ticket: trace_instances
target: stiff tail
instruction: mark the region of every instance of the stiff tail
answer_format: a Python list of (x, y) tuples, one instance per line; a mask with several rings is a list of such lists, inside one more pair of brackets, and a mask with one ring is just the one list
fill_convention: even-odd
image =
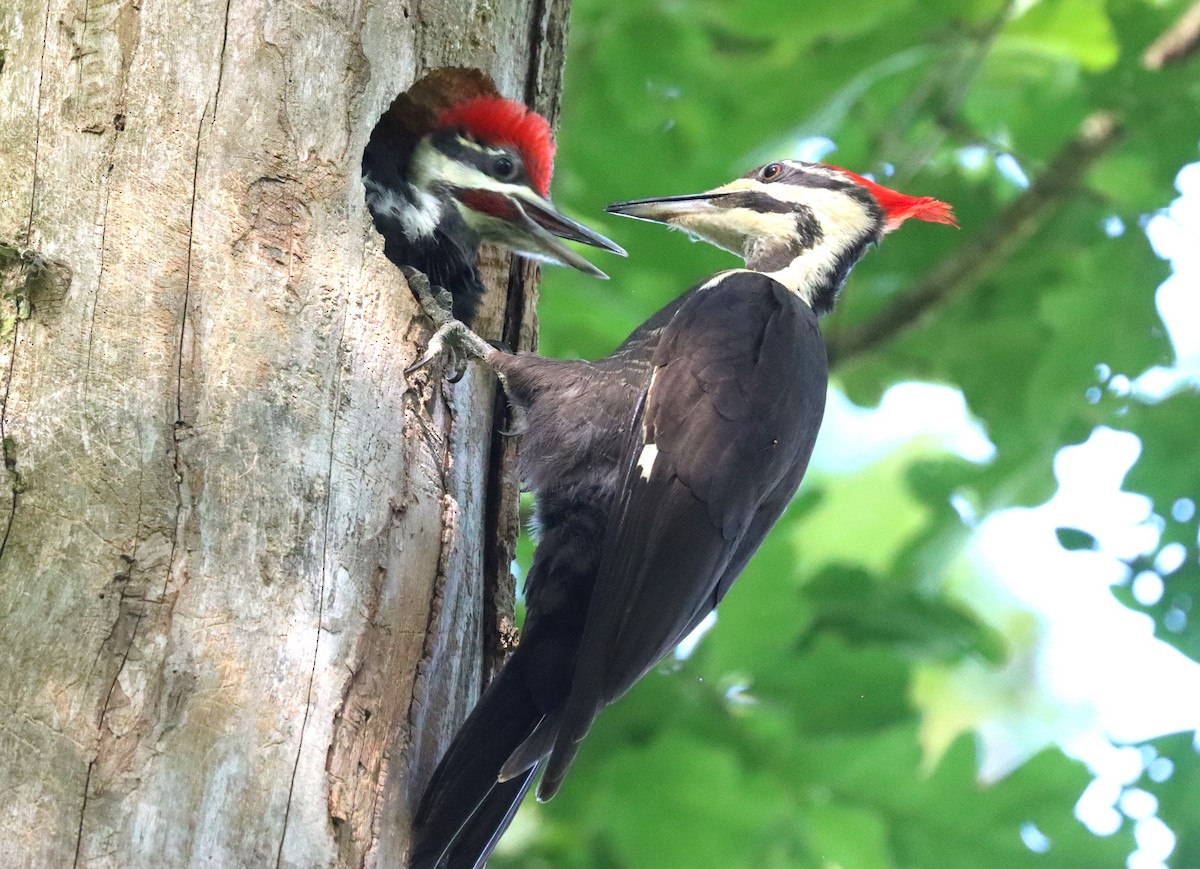
[(504, 782), (499, 781), (500, 773), (514, 751), (532, 734), (542, 717), (521, 675), (518, 659), (515, 655), (491, 684), (454, 739), (427, 786), (414, 820), (410, 869), (475, 869), (482, 866), (514, 815), (536, 772), (536, 766)]

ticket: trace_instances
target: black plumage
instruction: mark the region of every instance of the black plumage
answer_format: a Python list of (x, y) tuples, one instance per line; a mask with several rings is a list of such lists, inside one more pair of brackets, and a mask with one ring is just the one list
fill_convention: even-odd
[[(521, 453), (522, 474), (538, 497), (539, 543), (527, 582), (527, 616), (521, 644), (471, 713), (428, 788), (414, 823), (413, 869), (472, 867), (483, 857), (457, 838), (516, 807), (543, 757), (550, 753), (550, 766), (538, 795), (552, 797), (583, 735), (601, 708), (619, 696), (694, 628), (723, 596), (797, 488), (812, 449), (824, 403), (826, 382), (825, 355), (814, 313), (799, 297), (763, 275), (736, 270), (690, 291), (638, 328), (611, 356), (594, 363), (502, 354), (493, 359), (512, 401), (525, 409), (526, 427)], [(658, 450), (648, 479), (642, 479), (638, 463), (648, 443)], [(730, 369), (742, 357), (756, 362), (744, 371)], [(496, 781), (502, 769), (510, 781)]]
[[(831, 167), (772, 163), (734, 183), (699, 196), (624, 203), (613, 211), (674, 223), (726, 246), (740, 242), (749, 268), (723, 272), (684, 293), (636, 329), (612, 355), (593, 363), (500, 352), (477, 342), (474, 352), (497, 371), (513, 404), (526, 417), (519, 461), (522, 476), (536, 495), (541, 536), (526, 584), (527, 619), (520, 645), (467, 719), (426, 789), (414, 821), (412, 869), (473, 869), (482, 865), (539, 772), (539, 799), (553, 797), (597, 714), (631, 687), (716, 607), (794, 495), (807, 467), (823, 415), (827, 383), (826, 355), (813, 304), (829, 305), (852, 265), (883, 232), (889, 211)], [(811, 205), (795, 192), (775, 196), (765, 183), (779, 175), (787, 183), (820, 191)]]

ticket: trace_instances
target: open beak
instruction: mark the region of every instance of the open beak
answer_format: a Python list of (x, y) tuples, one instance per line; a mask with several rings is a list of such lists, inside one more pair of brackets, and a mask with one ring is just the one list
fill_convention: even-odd
[(628, 201), (611, 204), (605, 208), (607, 212), (647, 221), (668, 224), (705, 214), (719, 212), (721, 208), (717, 201), (729, 193), (719, 189), (702, 193), (652, 198)]
[(459, 199), (472, 210), (492, 220), (493, 241), (501, 241), (509, 247), (522, 253), (572, 267), (595, 277), (607, 278), (606, 274), (559, 240), (565, 239), (597, 247), (625, 257), (627, 252), (614, 242), (558, 212), (550, 201), (531, 192), (519, 195), (493, 190), (465, 189), (457, 192)]
[(621, 256), (628, 256), (624, 249), (609, 239), (558, 212), (547, 199), (514, 198), (519, 214), (519, 220), (536, 247), (535, 251), (551, 259), (597, 277), (608, 278), (605, 274), (576, 252), (562, 243), (561, 238), (603, 249)]

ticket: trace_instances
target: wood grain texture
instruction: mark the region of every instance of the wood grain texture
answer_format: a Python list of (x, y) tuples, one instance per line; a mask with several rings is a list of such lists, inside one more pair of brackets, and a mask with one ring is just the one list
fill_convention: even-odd
[[(385, 259), (364, 204), (358, 161), (374, 121), (396, 95), (430, 67), (470, 64), (490, 73), (500, 90), (553, 112), (559, 89), (566, 0), (439, 0), (288, 4), (257, 0), (18, 0), (0, 20), (0, 423), (4, 462), (0, 499), (0, 784), (8, 810), (0, 816), (6, 863), (41, 866), (400, 866), (407, 843), (407, 809), (481, 685), (485, 647), (512, 596), (508, 562), (516, 525), (511, 446), (493, 439), (494, 382), (474, 369), (456, 386), (402, 377), (428, 332), (401, 278)], [(527, 347), (533, 342), (533, 271), (491, 252), (482, 332)]]

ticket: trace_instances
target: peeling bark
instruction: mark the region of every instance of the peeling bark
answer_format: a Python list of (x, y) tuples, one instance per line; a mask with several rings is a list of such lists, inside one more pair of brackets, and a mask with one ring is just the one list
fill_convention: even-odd
[[(0, 783), (8, 810), (0, 818), (7, 862), (39, 866), (402, 866), (411, 804), (498, 655), (513, 591), (508, 569), (516, 527), (513, 445), (493, 434), (496, 384), (478, 369), (454, 386), (402, 377), (429, 332), (401, 278), (385, 259), (365, 208), (358, 164), (373, 124), (392, 99), (426, 70), (445, 65), (474, 65), (492, 76), (501, 92), (556, 114), (567, 0), (367, 0), (361, 3), (278, 4), (260, 0), (17, 0), (0, 22), (0, 422), (4, 464), (0, 500)], [(534, 270), (489, 251), (485, 271), (494, 289), (480, 318), (481, 332), (524, 348), (533, 345)]]

